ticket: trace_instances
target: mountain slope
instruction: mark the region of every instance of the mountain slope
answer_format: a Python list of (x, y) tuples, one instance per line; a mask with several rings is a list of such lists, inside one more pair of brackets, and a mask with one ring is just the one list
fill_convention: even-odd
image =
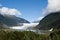
[(35, 21), (31, 22), (33, 23), (39, 23), (41, 21), (39, 20)]
[(0, 14), (0, 23), (6, 24), (8, 26), (16, 26), (20, 23), (30, 23), (28, 21), (22, 18), (17, 17), (13, 15), (14, 16), (9, 15), (8, 17), (8, 15), (4, 15), (4, 16)]
[(45, 30), (48, 29), (55, 28), (53, 29), (60, 28), (59, 25), (60, 27), (60, 12), (53, 12), (55, 13), (51, 13), (46, 16), (40, 21), (38, 26), (37, 27), (37, 28)]

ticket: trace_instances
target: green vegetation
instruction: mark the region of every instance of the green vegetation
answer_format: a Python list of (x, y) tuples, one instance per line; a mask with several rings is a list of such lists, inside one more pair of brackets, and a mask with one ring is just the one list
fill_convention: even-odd
[(24, 32), (13, 30), (14, 31), (10, 30), (0, 30), (0, 40), (46, 40), (46, 35), (41, 34), (40, 36), (39, 34), (29, 31), (22, 31)]
[(7, 29), (9, 30), (6, 29), (4, 30), (0, 30), (0, 40), (60, 40), (60, 29), (58, 30), (56, 30), (52, 32), (48, 35), (49, 34), (38, 34), (34, 32), (29, 31), (25, 31), (21, 32), (22, 31), (13, 30)]
[(49, 35), (49, 39), (47, 40), (60, 40), (60, 29), (54, 31)]

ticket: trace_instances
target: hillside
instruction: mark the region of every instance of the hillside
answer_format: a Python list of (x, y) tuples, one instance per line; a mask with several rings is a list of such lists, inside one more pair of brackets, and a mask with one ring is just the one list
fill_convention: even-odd
[(55, 29), (60, 28), (60, 12), (53, 12), (55, 13), (51, 13), (46, 16), (40, 21), (38, 26), (36, 28), (44, 30), (47, 30), (52, 28)]
[(4, 15), (4, 16), (0, 14), (0, 23), (2, 23), (8, 26), (17, 26), (19, 24), (20, 26), (20, 23), (28, 23), (30, 22), (22, 18), (17, 17), (13, 15), (14, 16), (9, 15), (8, 17), (8, 15)]
[(60, 40), (60, 29), (56, 30), (51, 33), (50, 34), (47, 38), (49, 40)]

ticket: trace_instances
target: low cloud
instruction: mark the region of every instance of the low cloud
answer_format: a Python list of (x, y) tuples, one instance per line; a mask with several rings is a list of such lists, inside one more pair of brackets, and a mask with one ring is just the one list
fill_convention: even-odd
[(21, 15), (20, 11), (14, 8), (3, 7), (1, 8), (0, 9), (0, 14), (5, 15), (17, 15), (15, 14)]
[(24, 23), (23, 26), (14, 26), (9, 28), (14, 29), (19, 29), (20, 31), (20, 29), (24, 30), (27, 29), (31, 29), (32, 31), (31, 27), (32, 28), (36, 27), (39, 23)]

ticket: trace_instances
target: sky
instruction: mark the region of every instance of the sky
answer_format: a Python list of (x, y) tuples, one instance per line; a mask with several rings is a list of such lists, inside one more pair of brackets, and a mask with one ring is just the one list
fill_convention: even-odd
[(15, 15), (15, 16), (23, 18), (31, 22), (33, 21), (40, 20), (42, 17), (43, 19), (42, 14), (44, 9), (47, 5), (48, 4), (47, 0), (0, 0), (0, 13), (1, 13), (9, 15)]

